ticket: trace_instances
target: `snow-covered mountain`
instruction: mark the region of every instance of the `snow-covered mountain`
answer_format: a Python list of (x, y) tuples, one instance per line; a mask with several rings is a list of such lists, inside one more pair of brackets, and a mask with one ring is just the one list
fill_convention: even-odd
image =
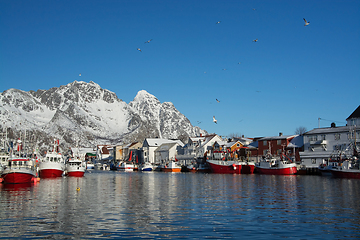
[(171, 102), (160, 103), (158, 99), (144, 90), (139, 91), (133, 101), (128, 104), (119, 99), (114, 92), (101, 88), (98, 84), (75, 81), (64, 86), (56, 87), (46, 90), (31, 91), (27, 92), (15, 89), (10, 89), (3, 92), (0, 97), (0, 125), (7, 128), (9, 137), (15, 138), (19, 137), (21, 132), (23, 139), (25, 133), (30, 142), (37, 142), (38, 147), (48, 147), (54, 138), (58, 138), (66, 146), (73, 146), (77, 141), (82, 146), (92, 146), (98, 144), (118, 144), (141, 141), (148, 137), (168, 138), (172, 139), (190, 136), (196, 136), (207, 133), (198, 127), (194, 127), (186, 117), (177, 110)]

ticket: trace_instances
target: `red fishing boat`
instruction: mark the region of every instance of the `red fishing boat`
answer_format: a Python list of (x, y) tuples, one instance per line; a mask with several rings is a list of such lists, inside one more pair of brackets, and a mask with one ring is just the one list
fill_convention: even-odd
[(343, 161), (343, 162), (339, 164), (337, 168), (331, 170), (332, 177), (345, 178), (360, 179), (360, 167), (359, 160), (355, 157), (351, 158), (353, 159)]
[(33, 182), (36, 177), (36, 172), (34, 160), (29, 158), (21, 157), (10, 157), (8, 160), (8, 165), (7, 165), (5, 170), (2, 172), (1, 176), (2, 178), (4, 183), (10, 183), (14, 184), (25, 183), (29, 183)]
[(256, 164), (256, 169), (259, 174), (280, 175), (292, 175), (297, 173), (297, 168), (295, 163), (293, 163), (288, 159), (276, 159), (272, 157), (268, 157), (263, 159), (263, 160)]
[(208, 159), (207, 162), (209, 165), (212, 173), (232, 174), (241, 174), (242, 165), (240, 162), (234, 161), (229, 161), (213, 159)]

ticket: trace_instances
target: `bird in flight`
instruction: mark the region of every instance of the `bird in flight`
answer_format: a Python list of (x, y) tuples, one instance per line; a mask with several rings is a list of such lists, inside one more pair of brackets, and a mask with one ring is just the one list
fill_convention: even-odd
[(140, 48), (137, 48), (138, 51), (142, 52)]
[(221, 70), (228, 70), (224, 68), (224, 69)]
[(216, 100), (219, 104), (220, 101), (217, 99)]
[(220, 22), (222, 21), (218, 21), (218, 22), (215, 23), (217, 24), (222, 23)]
[(308, 22), (304, 17), (303, 19), (305, 23), (304, 27), (305, 26), (307, 26), (311, 23), (309, 22)]
[(241, 62), (238, 62), (238, 64), (241, 64)]
[(254, 41), (253, 39), (253, 42), (257, 42), (258, 40), (259, 39), (255, 39)]
[(80, 72), (79, 77), (81, 77), (81, 73)]
[(151, 39), (147, 41), (144, 43), (149, 43), (153, 40)]
[(213, 116), (213, 122), (217, 124), (217, 119), (216, 121), (215, 116)]

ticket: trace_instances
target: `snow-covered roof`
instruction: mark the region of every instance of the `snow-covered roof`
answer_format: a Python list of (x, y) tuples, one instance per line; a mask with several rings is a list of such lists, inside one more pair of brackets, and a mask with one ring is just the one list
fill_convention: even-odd
[(231, 147), (235, 144), (239, 142), (241, 145), (241, 142), (239, 141), (231, 141), (233, 142), (229, 142), (224, 145), (228, 148)]
[(290, 141), (290, 142), (287, 147), (290, 148), (299, 148), (303, 146), (304, 144), (303, 140), (303, 136), (299, 135), (295, 137)]
[(250, 148), (258, 148), (258, 141), (255, 141), (251, 143), (247, 146)]
[(280, 136), (276, 136), (268, 137), (264, 137), (258, 140), (258, 141), (269, 140), (275, 140), (286, 139), (291, 138), (296, 136), (298, 135), (284, 135)]
[[(205, 136), (205, 141), (202, 145), (202, 147), (206, 145), (211, 141), (217, 136), (218, 136), (219, 140), (220, 139), (222, 138), (217, 135), (215, 134), (213, 135), (209, 135)], [(223, 145), (226, 143), (223, 141), (217, 141), (219, 145)]]
[(341, 127), (337, 127), (321, 128), (317, 128), (309, 131), (304, 134), (305, 135), (320, 134), (331, 133), (346, 132), (350, 130), (349, 127), (350, 126), (339, 126)]
[(161, 144), (158, 148), (155, 149), (155, 152), (163, 151), (167, 151), (171, 149), (173, 147), (179, 143), (176, 142), (172, 142), (174, 143), (165, 143)]
[(184, 146), (184, 142), (183, 144), (181, 140), (171, 140), (167, 139), (153, 138), (149, 138), (145, 139), (145, 140), (150, 147), (158, 147), (162, 145), (162, 144), (169, 143), (174, 143), (174, 142), (179, 144), (182, 148)]

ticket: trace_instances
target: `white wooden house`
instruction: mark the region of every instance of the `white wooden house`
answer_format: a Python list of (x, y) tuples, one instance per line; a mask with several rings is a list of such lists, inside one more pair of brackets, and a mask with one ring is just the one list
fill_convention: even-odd
[(171, 143), (175, 143), (179, 146), (183, 147), (185, 145), (179, 140), (174, 140), (155, 138), (146, 138), (143, 143), (142, 148), (143, 152), (143, 156), (144, 162), (155, 163), (155, 150), (163, 144)]

